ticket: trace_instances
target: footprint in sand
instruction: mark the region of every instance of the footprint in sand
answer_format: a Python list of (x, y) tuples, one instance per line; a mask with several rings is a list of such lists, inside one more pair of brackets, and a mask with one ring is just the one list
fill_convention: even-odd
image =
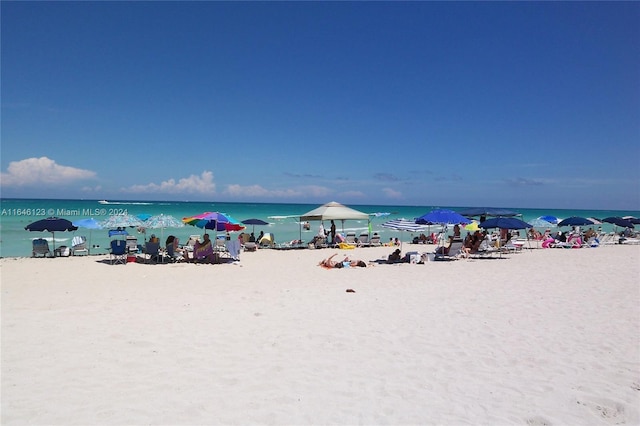
[(610, 424), (625, 424), (626, 420), (625, 409), (623, 405), (614, 401), (602, 398), (597, 398), (590, 400), (578, 400), (577, 403), (591, 410), (593, 414), (600, 418), (605, 420)]
[(551, 426), (552, 424), (550, 421), (540, 416), (536, 416), (526, 420), (526, 424), (529, 426)]

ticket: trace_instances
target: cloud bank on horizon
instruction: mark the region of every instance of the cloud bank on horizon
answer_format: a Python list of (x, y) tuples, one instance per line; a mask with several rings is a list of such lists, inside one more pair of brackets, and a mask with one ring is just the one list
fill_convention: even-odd
[[(69, 193), (74, 193), (85, 197), (142, 200), (178, 200), (205, 201), (209, 200), (251, 202), (295, 202), (299, 199), (306, 199), (321, 202), (336, 196), (356, 204), (360, 203), (367, 204), (367, 193), (356, 190), (337, 190), (329, 186), (296, 184), (286, 188), (268, 188), (258, 184), (249, 185), (227, 184), (219, 191), (212, 171), (204, 170), (198, 175), (193, 174), (186, 177), (169, 177), (159, 182), (135, 183), (128, 186), (110, 190), (105, 189), (105, 184), (97, 172), (66, 165), (62, 165), (46, 157), (40, 157), (11, 162), (6, 172), (1, 173), (1, 184), (3, 196), (9, 198), (22, 198), (31, 191), (39, 192), (43, 198), (67, 198)], [(529, 181), (521, 178), (504, 178), (499, 180), (507, 187), (513, 187), (522, 190), (527, 187), (561, 184), (550, 179)], [(406, 198), (405, 193), (400, 190), (381, 185), (378, 189), (385, 204), (401, 204)], [(599, 186), (616, 185), (613, 181), (606, 182), (596, 179), (577, 179), (572, 181), (561, 182), (568, 188), (595, 188)], [(386, 173), (374, 173), (373, 179), (386, 183), (399, 180)], [(415, 191), (415, 183), (404, 190), (410, 192)], [(632, 204), (621, 210), (638, 210)], [(476, 205), (490, 205), (485, 202), (478, 200)], [(457, 181), (461, 178), (453, 176), (450, 181)], [(103, 194), (111, 194), (105, 198)]]

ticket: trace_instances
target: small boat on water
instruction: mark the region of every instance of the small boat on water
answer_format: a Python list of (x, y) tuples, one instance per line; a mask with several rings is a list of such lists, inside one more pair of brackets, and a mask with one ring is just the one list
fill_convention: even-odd
[(101, 204), (109, 204), (109, 202), (105, 200), (99, 200), (98, 203)]

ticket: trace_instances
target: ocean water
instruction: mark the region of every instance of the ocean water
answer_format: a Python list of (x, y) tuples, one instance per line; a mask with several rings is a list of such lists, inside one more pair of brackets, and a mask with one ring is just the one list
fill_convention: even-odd
[[(0, 199), (0, 257), (27, 257), (31, 255), (32, 240), (36, 238), (46, 238), (52, 246), (52, 233), (30, 232), (23, 229), (30, 223), (51, 216), (63, 217), (73, 222), (90, 217), (98, 221), (106, 220), (110, 215), (126, 214), (135, 215), (171, 215), (178, 219), (210, 211), (222, 212), (239, 221), (251, 218), (257, 218), (267, 221), (269, 225), (255, 227), (256, 236), (260, 231), (273, 233), (277, 244), (298, 239), (310, 241), (318, 230), (319, 222), (311, 222), (311, 230), (302, 230), (298, 217), (315, 208), (318, 204), (184, 202), (164, 201), (110, 201), (105, 204), (95, 200)], [(382, 227), (382, 223), (392, 219), (413, 219), (437, 208), (456, 210), (475, 206), (413, 206), (357, 205), (347, 204), (352, 208), (370, 214), (372, 232), (378, 232), (384, 241), (397, 237), (407, 242), (413, 238), (413, 234), (401, 233)], [(561, 218), (576, 216), (603, 218), (609, 216), (630, 216), (640, 217), (640, 211), (576, 210), (530, 209), (520, 209), (516, 207), (505, 207), (520, 213), (525, 221), (534, 219), (543, 215), (551, 215)], [(86, 236), (92, 254), (106, 254), (110, 239), (106, 229), (91, 230), (81, 228), (73, 232), (59, 232), (55, 234), (55, 247), (63, 245), (70, 246), (72, 238), (76, 235)], [(180, 228), (162, 229), (147, 229), (145, 235), (134, 228), (128, 228), (129, 234), (138, 236), (139, 242), (153, 233), (165, 239), (170, 234), (177, 236), (184, 243), (190, 235), (202, 234), (204, 230), (188, 225)], [(338, 232), (354, 231), (358, 234), (369, 229), (367, 221), (336, 221)], [(615, 230), (614, 226), (607, 223), (600, 225), (606, 233)], [(250, 232), (255, 228), (249, 225), (245, 231)], [(375, 213), (389, 213), (382, 216)], [(329, 222), (323, 225), (328, 228)]]

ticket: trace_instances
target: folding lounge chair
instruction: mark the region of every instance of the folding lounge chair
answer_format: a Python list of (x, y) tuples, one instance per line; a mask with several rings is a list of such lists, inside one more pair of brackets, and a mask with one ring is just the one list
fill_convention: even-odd
[(369, 234), (365, 232), (364, 232), (360, 234), (358, 241), (358, 246), (365, 247), (369, 246), (370, 245), (369, 238)]
[(159, 251), (161, 245), (158, 243), (147, 242), (145, 245), (145, 263), (149, 263), (153, 261), (155, 263), (162, 262), (162, 257)]
[(166, 246), (167, 260), (171, 262), (179, 262), (183, 260), (184, 260), (184, 258), (182, 254), (175, 252), (173, 243), (171, 243)]
[(377, 247), (382, 246), (382, 243), (379, 235), (375, 235), (371, 237), (371, 240), (370, 240), (368, 245), (372, 247)]
[(52, 257), (52, 254), (49, 248), (48, 241), (42, 238), (32, 240), (32, 257)]
[(86, 245), (86, 237), (82, 236), (75, 236), (72, 240), (72, 254), (75, 256), (88, 255), (89, 253), (88, 249)]
[(491, 257), (495, 253), (500, 253), (500, 249), (497, 248), (493, 245), (491, 240), (487, 236), (481, 243), (476, 252), (471, 253), (472, 257)]
[(244, 247), (244, 251), (256, 251), (257, 249), (257, 244), (254, 242), (245, 242), (243, 246)]
[(455, 240), (451, 242), (451, 243), (446, 253), (440, 253), (436, 252), (434, 260), (457, 260), (460, 256), (463, 245), (463, 242), (460, 240)]
[(352, 231), (348, 232), (347, 231), (345, 238), (345, 242), (350, 245), (356, 245), (356, 236), (355, 232), (350, 232)]
[(127, 252), (130, 253), (138, 253), (139, 251), (137, 239), (137, 237), (133, 236), (126, 236), (126, 240)]
[(126, 265), (127, 261), (127, 257), (126, 240), (112, 240), (110, 243), (110, 262), (112, 265), (120, 263)]

